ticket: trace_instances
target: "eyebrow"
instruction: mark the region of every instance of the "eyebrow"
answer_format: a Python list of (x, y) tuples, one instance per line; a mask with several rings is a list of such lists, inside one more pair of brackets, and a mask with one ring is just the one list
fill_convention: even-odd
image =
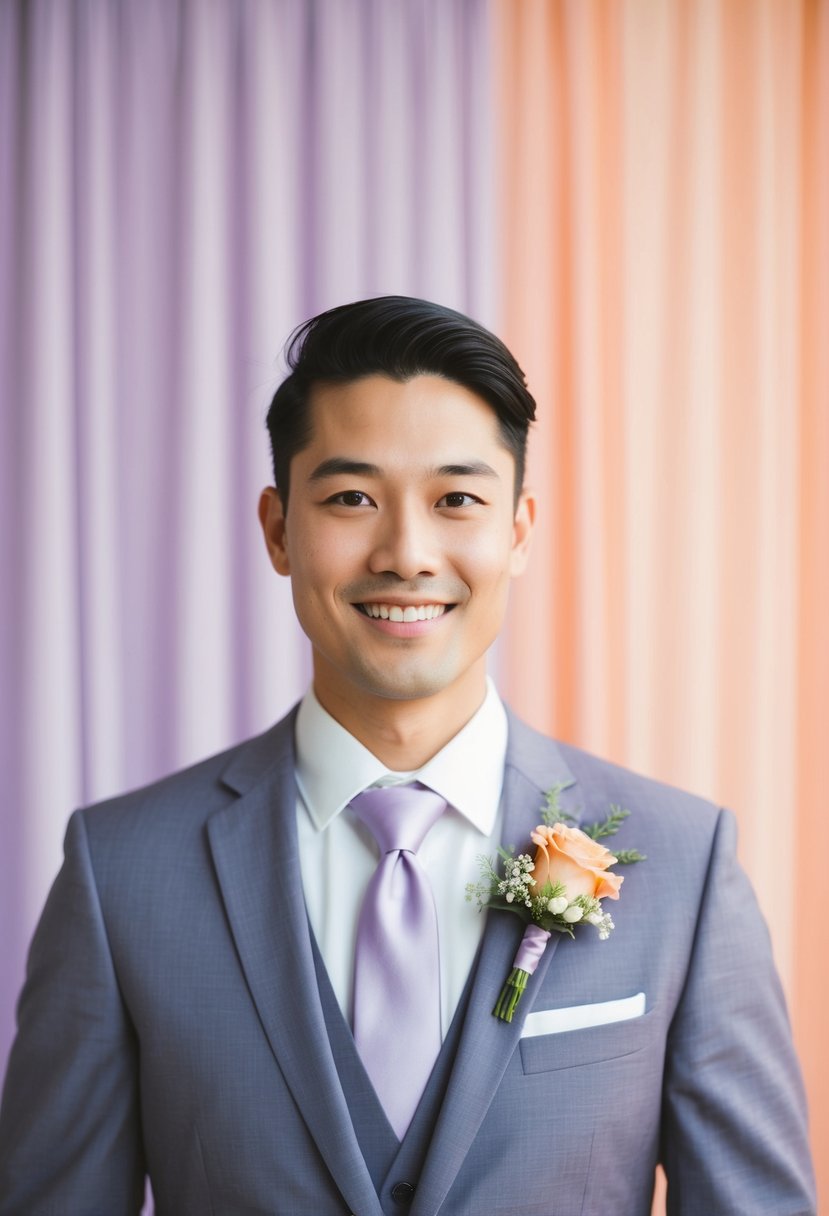
[(484, 461), (473, 461), (468, 463), (458, 464), (451, 464), (442, 466), (435, 472), (439, 476), (453, 477), (478, 476), (497, 479), (499, 476), (495, 470)]
[(314, 482), (340, 475), (349, 475), (363, 477), (378, 477), (381, 473), (380, 467), (372, 464), (343, 457), (332, 457), (319, 464), (310, 474), (309, 481)]
[[(384, 473), (378, 465), (345, 457), (332, 457), (320, 463), (310, 474), (309, 481), (314, 482), (341, 475), (364, 477), (381, 477)], [(496, 471), (484, 461), (471, 461), (469, 462), (443, 465), (433, 470), (431, 475), (435, 477), (463, 477), (467, 476), (493, 478), (498, 479)]]

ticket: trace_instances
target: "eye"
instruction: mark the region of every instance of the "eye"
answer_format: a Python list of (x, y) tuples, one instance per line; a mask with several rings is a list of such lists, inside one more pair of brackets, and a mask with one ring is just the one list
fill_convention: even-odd
[(443, 496), (436, 505), (440, 508), (444, 507), (449, 508), (457, 509), (481, 504), (482, 500), (473, 495), (462, 492), (450, 492)]
[(335, 505), (353, 508), (368, 506), (374, 506), (373, 500), (363, 492), (354, 490), (350, 490), (333, 495), (324, 501), (329, 505)]

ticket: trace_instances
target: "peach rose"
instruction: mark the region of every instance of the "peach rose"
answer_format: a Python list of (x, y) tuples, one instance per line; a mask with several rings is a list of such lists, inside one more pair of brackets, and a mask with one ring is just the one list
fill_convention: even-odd
[(537, 848), (532, 875), (536, 883), (535, 892), (540, 891), (546, 883), (562, 883), (570, 901), (581, 894), (601, 899), (607, 897), (617, 900), (623, 877), (606, 871), (617, 859), (609, 850), (578, 829), (558, 823), (552, 826), (539, 825), (530, 835)]

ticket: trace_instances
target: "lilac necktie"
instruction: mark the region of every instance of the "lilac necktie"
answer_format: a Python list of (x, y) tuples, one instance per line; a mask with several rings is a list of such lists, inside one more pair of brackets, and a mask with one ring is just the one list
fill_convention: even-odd
[(411, 785), (369, 789), (352, 800), (352, 808), (373, 834), (380, 848), (380, 861), (366, 891), (359, 918), (355, 954), (353, 1030), (358, 1052), (397, 1137), (402, 1140), (418, 1105), (441, 1046), (439, 959), (437, 921), (433, 893), (427, 876), (416, 855), (425, 837), (447, 806), (443, 798), (423, 786)]

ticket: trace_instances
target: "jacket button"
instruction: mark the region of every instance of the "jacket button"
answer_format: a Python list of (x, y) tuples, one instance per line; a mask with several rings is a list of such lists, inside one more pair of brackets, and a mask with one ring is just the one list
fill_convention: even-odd
[(404, 1205), (410, 1204), (415, 1193), (415, 1187), (412, 1183), (405, 1181), (395, 1183), (391, 1190), (391, 1197), (397, 1204)]

